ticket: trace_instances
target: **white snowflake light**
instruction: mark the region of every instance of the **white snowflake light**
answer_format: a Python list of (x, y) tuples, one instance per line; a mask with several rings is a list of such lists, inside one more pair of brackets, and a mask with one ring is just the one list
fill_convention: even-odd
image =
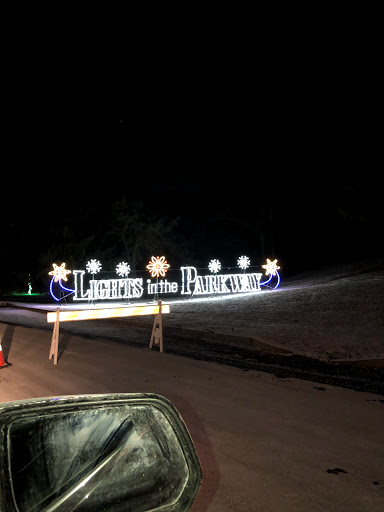
[(221, 264), (219, 260), (215, 259), (214, 259), (210, 261), (208, 266), (209, 270), (213, 273), (217, 273), (219, 272), (221, 268)]
[(116, 267), (116, 272), (119, 276), (124, 277), (128, 276), (131, 270), (129, 265), (125, 262), (120, 262)]
[(92, 259), (86, 263), (86, 269), (89, 273), (94, 274), (98, 273), (101, 269), (102, 267), (100, 261), (99, 261), (95, 259)]
[(250, 259), (246, 256), (242, 256), (238, 258), (237, 264), (242, 270), (246, 270), (250, 265)]

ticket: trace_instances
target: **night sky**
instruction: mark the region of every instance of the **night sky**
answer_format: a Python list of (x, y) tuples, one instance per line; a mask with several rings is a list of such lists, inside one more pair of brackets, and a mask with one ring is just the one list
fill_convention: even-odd
[[(138, 95), (139, 83), (131, 90), (123, 108), (97, 108), (97, 95), (56, 97), (51, 94), (30, 95), (15, 107), (6, 126), (5, 157), (1, 181), (2, 238), (0, 255), (3, 275), (18, 271), (39, 273), (40, 254), (52, 249), (52, 230), (66, 226), (76, 232), (80, 212), (97, 237), (115, 202), (125, 196), (128, 201), (139, 200), (158, 214), (179, 217), (178, 236), (190, 261), (204, 263), (215, 257), (232, 266), (240, 254), (248, 254), (256, 264), (268, 257), (278, 258), (288, 275), (325, 265), (381, 256), (381, 207), (379, 137), (374, 120), (374, 94), (362, 97), (363, 83), (349, 80), (353, 68), (343, 70), (336, 66), (323, 76), (314, 68), (285, 77), (285, 85), (272, 78), (256, 85), (249, 80), (196, 87), (152, 93), (149, 87)], [(168, 254), (171, 263), (174, 255)]]

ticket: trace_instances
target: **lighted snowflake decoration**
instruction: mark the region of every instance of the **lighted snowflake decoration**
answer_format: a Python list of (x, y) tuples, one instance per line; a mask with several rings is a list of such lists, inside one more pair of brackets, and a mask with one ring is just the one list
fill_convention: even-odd
[(277, 261), (279, 260), (275, 259), (272, 263), (267, 257), (267, 263), (264, 265), (262, 265), (262, 269), (263, 267), (266, 271), (265, 274), (275, 276), (277, 272), (280, 268), (280, 266), (277, 266)]
[(49, 272), (49, 275), (52, 275), (54, 278), (54, 282), (59, 282), (57, 281), (63, 280), (67, 281), (67, 274), (71, 273), (71, 271), (66, 269), (65, 268), (65, 263), (62, 263), (60, 267), (54, 263), (53, 264), (53, 271)]
[(219, 260), (215, 259), (214, 259), (210, 261), (208, 266), (209, 270), (213, 273), (217, 273), (219, 272), (221, 268), (221, 264)]
[(242, 256), (238, 258), (237, 264), (242, 270), (246, 270), (250, 265), (250, 259), (246, 256)]
[(120, 262), (116, 267), (116, 272), (119, 276), (124, 277), (128, 276), (131, 270), (129, 265), (125, 262)]
[(153, 256), (152, 255), (151, 260), (147, 266), (146, 267), (151, 274), (152, 277), (158, 277), (160, 276), (165, 277), (165, 275), (170, 266), (165, 259), (165, 256), (157, 257)]
[(94, 274), (98, 273), (101, 269), (102, 267), (101, 262), (95, 259), (92, 259), (86, 263), (86, 269), (89, 273)]

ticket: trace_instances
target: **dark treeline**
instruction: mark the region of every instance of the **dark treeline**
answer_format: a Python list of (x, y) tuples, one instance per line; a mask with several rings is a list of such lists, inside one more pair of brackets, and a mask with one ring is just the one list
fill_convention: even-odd
[(165, 252), (175, 254), (174, 260), (181, 261), (183, 252), (183, 243), (177, 230), (178, 218), (160, 214), (139, 201), (129, 201), (124, 197), (119, 200), (103, 207), (96, 205), (66, 209), (62, 215), (44, 213), (40, 216), (35, 214), (30, 217), (16, 217), (3, 225), (3, 235), (7, 242), (6, 246), (2, 246), (0, 252), (1, 264), (0, 293), (25, 292), (28, 288), (28, 278), (31, 274), (33, 291), (44, 292), (49, 281), (48, 271), (52, 270), (52, 262), (59, 264), (65, 262), (68, 269), (84, 268), (87, 259), (96, 258), (114, 268), (117, 263), (123, 260), (129, 262), (132, 272), (139, 268), (152, 254)]
[(74, 201), (62, 208), (61, 203), (44, 203), (31, 209), (30, 215), (18, 215), (16, 210), (2, 219), (2, 242), (0, 248), (0, 293), (27, 292), (30, 273), (34, 293), (47, 291), (52, 264), (65, 262), (68, 269), (82, 269), (90, 258), (101, 260), (104, 270), (113, 270), (118, 262), (127, 261), (133, 272), (144, 269), (151, 256), (165, 254), (173, 269), (185, 265), (207, 266), (210, 259), (218, 257), (224, 266), (234, 266), (239, 256), (243, 254), (249, 256), (253, 265), (263, 264), (266, 258), (278, 258), (284, 276), (329, 264), (346, 262), (381, 255), (381, 209), (376, 189), (359, 181), (339, 184), (314, 181), (311, 185), (297, 183), (288, 187), (277, 181), (263, 192), (252, 187), (223, 190), (211, 188), (198, 196), (199, 186), (171, 206), (161, 201), (151, 202), (132, 200), (125, 196), (105, 203)]

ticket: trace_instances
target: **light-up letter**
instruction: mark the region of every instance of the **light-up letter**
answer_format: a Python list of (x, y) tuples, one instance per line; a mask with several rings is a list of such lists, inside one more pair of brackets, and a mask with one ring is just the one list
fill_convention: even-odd
[(76, 300), (82, 300), (89, 299), (90, 291), (91, 290), (87, 290), (84, 294), (83, 283), (83, 282), (85, 271), (81, 270), (74, 270), (73, 273), (74, 277), (75, 289), (75, 293), (73, 299)]
[(131, 279), (128, 281), (132, 281), (132, 297), (135, 298), (140, 298), (142, 295), (144, 290), (143, 285), (143, 279), (141, 278), (137, 278), (135, 279)]
[(189, 295), (192, 293), (190, 287), (190, 285), (195, 283), (197, 275), (197, 269), (194, 267), (181, 267), (182, 277), (182, 287), (181, 294), (184, 294)]

